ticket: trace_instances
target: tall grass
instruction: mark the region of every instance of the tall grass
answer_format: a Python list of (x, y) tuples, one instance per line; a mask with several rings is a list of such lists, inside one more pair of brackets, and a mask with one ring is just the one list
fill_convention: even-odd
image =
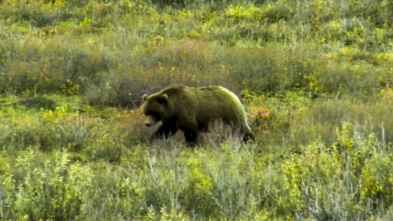
[[(382, 85), (392, 82), (391, 76), (387, 74), (390, 59), (388, 41), (391, 29), (388, 10), (391, 5), (384, 2), (355, 1), (348, 4), (343, 2), (327, 3), (318, 1), (260, 2), (248, 2), (241, 4), (234, 1), (230, 4), (216, 2), (219, 7), (207, 2), (186, 3), (184, 8), (161, 7), (138, 1), (124, 1), (109, 3), (92, 1), (81, 4), (59, 1), (51, 3), (37, 2), (28, 3), (22, 1), (4, 4), (2, 16), (5, 20), (1, 24), (3, 31), (1, 55), (2, 59), (2, 84), (0, 88), (3, 93), (20, 94), (57, 93), (86, 95), (92, 104), (108, 104), (135, 107), (140, 101), (140, 95), (147, 92), (147, 84), (152, 91), (174, 82), (181, 82), (192, 85), (220, 83), (237, 91), (248, 89), (274, 93), (296, 89), (310, 91), (314, 93), (352, 93), (355, 97), (380, 91)], [(368, 20), (370, 13), (377, 13), (380, 15)], [(45, 19), (39, 16), (51, 16), (55, 18)], [(5, 30), (9, 25), (10, 31)]]
[[(389, 1), (356, 0), (346, 1), (291, 0), (287, 1), (234, 0), (228, 1), (141, 1), (137, 0), (105, 1), (1, 1), (0, 6), (0, 212), (0, 220), (199, 220), (203, 219), (262, 220), (390, 220), (392, 216), (393, 191), (392, 156), (390, 152), (393, 140), (392, 90), (393, 79), (391, 74), (393, 57), (390, 40), (393, 32), (392, 5)], [(223, 85), (242, 97), (256, 140), (254, 144), (241, 144), (237, 135), (219, 124), (203, 135), (197, 148), (187, 148), (180, 133), (168, 140), (151, 141), (148, 136), (155, 130), (144, 128), (140, 106), (142, 94), (153, 93), (173, 83), (182, 83), (190, 86)]]

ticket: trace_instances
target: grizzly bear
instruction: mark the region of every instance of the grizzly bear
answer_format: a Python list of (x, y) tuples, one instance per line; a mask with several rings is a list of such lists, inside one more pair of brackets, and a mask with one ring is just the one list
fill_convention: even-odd
[(144, 115), (148, 117), (145, 122), (146, 126), (151, 127), (161, 120), (161, 124), (157, 131), (154, 133), (153, 138), (167, 138), (175, 133), (179, 130), (183, 131), (187, 144), (194, 145), (198, 138), (200, 131), (204, 131), (208, 129), (209, 124), (218, 120), (226, 124), (239, 131), (244, 142), (250, 140), (254, 141), (254, 137), (248, 124), (244, 107), (238, 97), (226, 88), (219, 86), (195, 87), (190, 87), (183, 85), (177, 85), (168, 87), (152, 95), (143, 95), (143, 101), (142, 108)]

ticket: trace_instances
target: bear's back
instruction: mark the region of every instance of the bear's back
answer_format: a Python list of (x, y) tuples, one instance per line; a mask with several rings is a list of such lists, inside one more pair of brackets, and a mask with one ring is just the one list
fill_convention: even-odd
[(237, 125), (241, 125), (245, 118), (245, 113), (244, 108), (239, 98), (232, 92), (225, 88), (221, 86), (208, 86), (204, 87), (200, 87), (196, 89), (197, 98), (199, 103), (198, 109), (199, 109), (198, 113), (200, 113), (199, 120), (204, 121), (210, 121), (220, 119), (227, 123), (229, 123)]

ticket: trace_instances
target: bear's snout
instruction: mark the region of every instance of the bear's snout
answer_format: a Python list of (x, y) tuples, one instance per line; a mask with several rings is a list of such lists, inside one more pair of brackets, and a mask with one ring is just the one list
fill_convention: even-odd
[(153, 125), (147, 122), (145, 122), (145, 124), (147, 127), (151, 127)]
[(153, 116), (147, 116), (147, 118), (145, 122), (145, 125), (148, 127), (150, 127), (154, 125), (158, 122), (157, 118)]

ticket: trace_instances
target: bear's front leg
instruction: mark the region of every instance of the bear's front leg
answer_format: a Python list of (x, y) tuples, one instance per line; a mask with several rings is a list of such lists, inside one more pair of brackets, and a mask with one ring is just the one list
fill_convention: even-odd
[(175, 134), (177, 131), (178, 130), (175, 122), (164, 122), (157, 130), (153, 135), (153, 138), (165, 138), (165, 139)]
[(191, 126), (183, 127), (181, 128), (183, 132), (188, 146), (194, 146), (196, 143), (199, 136), (199, 130), (198, 125), (194, 125), (196, 126)]

